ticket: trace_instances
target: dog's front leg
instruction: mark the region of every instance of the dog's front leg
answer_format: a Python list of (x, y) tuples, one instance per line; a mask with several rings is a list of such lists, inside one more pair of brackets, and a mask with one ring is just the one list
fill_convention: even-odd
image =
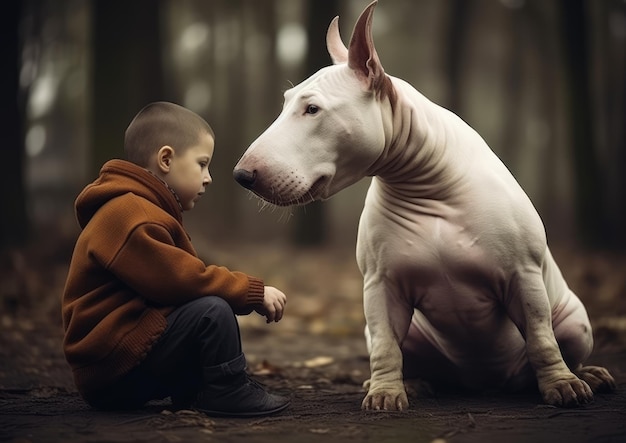
[(509, 307), (509, 314), (517, 324), (525, 338), (528, 358), (536, 374), (539, 389), (544, 401), (549, 404), (560, 406), (574, 406), (592, 401), (593, 395), (588, 384), (573, 374), (564, 361), (554, 334), (552, 323), (552, 312), (543, 278), (540, 271), (536, 272), (529, 271), (518, 277), (517, 284), (513, 284)]
[(362, 409), (369, 410), (406, 410), (408, 406), (408, 401), (403, 382), (403, 360), (400, 345), (408, 331), (413, 308), (400, 300), (382, 284), (374, 285), (365, 285), (364, 306), (367, 325), (366, 332), (370, 361), (371, 378), (368, 382), (368, 392), (362, 403)]

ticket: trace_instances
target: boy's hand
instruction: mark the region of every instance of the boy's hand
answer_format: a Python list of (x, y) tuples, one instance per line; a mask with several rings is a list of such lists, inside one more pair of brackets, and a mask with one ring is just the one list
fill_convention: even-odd
[(261, 315), (266, 317), (266, 322), (270, 323), (273, 321), (278, 322), (282, 317), (287, 299), (284, 293), (276, 288), (269, 286), (265, 286), (264, 297), (264, 303), (254, 310)]

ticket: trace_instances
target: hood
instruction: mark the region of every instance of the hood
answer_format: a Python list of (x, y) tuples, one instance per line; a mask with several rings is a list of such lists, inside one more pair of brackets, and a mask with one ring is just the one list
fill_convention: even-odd
[(182, 210), (174, 193), (165, 183), (147, 170), (130, 162), (123, 160), (110, 160), (101, 168), (99, 177), (82, 191), (77, 198), (75, 204), (76, 215), (81, 229), (83, 229), (99, 209), (109, 201), (117, 197), (128, 193), (132, 193), (146, 199), (160, 207), (182, 223)]

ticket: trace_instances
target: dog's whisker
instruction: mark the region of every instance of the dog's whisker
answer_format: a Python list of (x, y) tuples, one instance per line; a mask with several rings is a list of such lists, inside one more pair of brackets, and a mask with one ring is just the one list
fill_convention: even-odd
[(264, 199), (259, 197), (255, 194), (251, 192), (251, 196), (257, 198), (258, 212), (260, 213), (268, 210), (273, 213), (279, 210), (278, 222), (287, 224), (293, 215), (288, 206), (283, 206), (283, 200), (277, 200), (275, 204)]

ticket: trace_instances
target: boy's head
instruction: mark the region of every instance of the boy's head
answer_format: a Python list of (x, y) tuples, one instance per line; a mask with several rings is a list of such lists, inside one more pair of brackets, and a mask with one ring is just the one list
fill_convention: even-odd
[(155, 102), (147, 105), (135, 116), (125, 132), (124, 147), (126, 159), (144, 168), (148, 168), (151, 160), (161, 147), (167, 145), (182, 151), (197, 143), (203, 133), (215, 138), (214, 132), (208, 123), (201, 117), (192, 111), (176, 104), (167, 102)]
[(208, 169), (213, 153), (214, 145), (214, 132), (206, 121), (193, 112), (176, 104), (165, 102), (155, 102), (146, 106), (136, 115), (125, 132), (124, 147), (127, 160), (147, 169), (165, 181), (177, 194), (184, 210), (192, 209), (199, 198), (204, 192), (205, 186), (212, 182)]

